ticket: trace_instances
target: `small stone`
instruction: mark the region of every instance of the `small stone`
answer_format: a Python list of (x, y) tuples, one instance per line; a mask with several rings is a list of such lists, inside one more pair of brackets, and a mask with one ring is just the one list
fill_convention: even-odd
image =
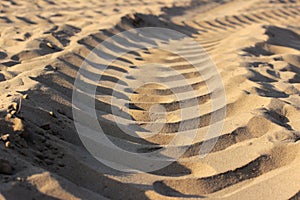
[(12, 110), (10, 113), (11, 115), (15, 115), (17, 111), (16, 110)]
[(25, 94), (25, 96), (24, 94), (22, 98), (24, 99), (28, 99), (28, 94)]
[(54, 46), (49, 42), (46, 43), (46, 44), (49, 48), (54, 49)]
[(13, 171), (13, 167), (10, 165), (9, 161), (1, 159), (0, 160), (0, 174), (11, 175)]
[(55, 112), (50, 111), (49, 114), (50, 116), (55, 117), (57, 116), (53, 113)]
[(24, 34), (24, 39), (27, 39), (31, 37), (31, 34), (27, 32), (27, 33)]
[(6, 149), (7, 148), (10, 148), (11, 144), (8, 140), (5, 144)]
[(13, 109), (16, 110), (18, 110), (19, 106), (18, 103), (15, 102), (11, 105), (13, 105)]
[(0, 138), (0, 140), (4, 141), (8, 141), (9, 140), (9, 136), (11, 135), (8, 134), (4, 134), (6, 135), (2, 135)]
[(55, 69), (50, 65), (46, 65), (45, 68), (46, 70), (50, 71), (51, 69), (51, 71)]
[(8, 109), (9, 111), (14, 110), (18, 110), (18, 103), (15, 102), (13, 103), (12, 104), (8, 106)]

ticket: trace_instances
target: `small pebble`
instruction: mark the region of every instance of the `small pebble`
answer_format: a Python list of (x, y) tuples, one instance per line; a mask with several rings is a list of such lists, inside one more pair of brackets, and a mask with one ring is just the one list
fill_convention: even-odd
[(18, 110), (19, 106), (18, 103), (13, 103), (12, 106), (13, 104), (13, 109), (16, 110)]
[(7, 148), (10, 148), (11, 144), (8, 140), (5, 144), (6, 149)]
[(13, 103), (8, 106), (8, 110), (18, 110), (18, 103), (15, 102)]
[(52, 112), (49, 112), (49, 115), (53, 117), (55, 117), (57, 116), (53, 113), (55, 112), (50, 111)]
[(54, 49), (54, 46), (49, 42), (46, 43), (46, 44), (49, 48)]
[(25, 94), (25, 96), (24, 94), (22, 98), (24, 99), (28, 99), (28, 94)]
[(17, 111), (16, 110), (12, 110), (10, 113), (11, 115), (15, 115)]

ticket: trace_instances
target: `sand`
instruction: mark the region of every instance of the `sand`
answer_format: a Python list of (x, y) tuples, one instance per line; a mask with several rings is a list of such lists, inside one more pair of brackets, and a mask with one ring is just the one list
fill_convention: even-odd
[[(3, 0), (0, 4), (0, 192), (0, 199), (206, 199), (300, 199), (300, 179), (300, 110), (300, 0), (212, 0), (159, 1), (155, 0), (130, 1), (120, 0), (112, 1), (80, 0), (76, 1), (26, 0), (21, 1)], [(178, 55), (153, 48), (138, 50), (122, 55), (104, 72), (90, 64), (79, 79), (87, 87), (94, 84), (97, 88), (95, 106), (76, 107), (81, 116), (86, 116), (86, 121), (78, 122), (86, 129), (93, 129), (90, 124), (93, 120), (99, 122), (109, 138), (123, 148), (138, 153), (148, 153), (167, 146), (177, 133), (181, 134), (180, 140), (172, 144), (171, 151), (175, 154), (186, 147), (184, 154), (169, 166), (149, 173), (122, 173), (99, 162), (86, 150), (77, 132), (72, 111), (72, 92), (77, 73), (88, 54), (104, 40), (123, 31), (143, 27), (162, 27), (181, 32), (199, 43), (211, 58), (210, 62), (201, 60), (195, 46), (181, 39), (166, 42), (172, 49), (200, 64), (201, 73)], [(119, 106), (111, 99), (117, 94), (131, 103), (122, 111), (132, 118), (125, 123), (136, 124), (141, 128), (140, 137), (159, 126), (159, 131), (155, 136), (140, 138), (128, 135), (117, 125), (111, 108)], [(217, 78), (215, 73), (209, 69), (213, 61), (223, 83), (227, 101), (212, 108), (212, 92), (220, 95), (220, 91), (215, 88), (211, 91), (207, 89), (206, 82)], [(125, 86), (134, 83), (128, 73), (133, 68), (146, 77), (155, 76), (157, 81), (169, 83), (169, 88), (154, 83), (141, 86), (133, 93), (127, 91)], [(134, 43), (134, 38), (121, 38), (100, 49), (106, 56), (114, 56), (121, 49), (129, 49), (126, 42)], [(208, 127), (222, 122), (209, 120), (216, 114), (222, 115), (225, 110), (226, 114), (221, 132), (214, 137), (205, 137)], [(203, 158), (198, 155), (205, 141), (216, 141), (216, 143), (209, 154)], [(186, 130), (195, 129), (198, 133), (190, 142), (178, 125), (184, 122)], [(163, 69), (145, 71), (143, 65), (154, 62), (164, 65)], [(103, 79), (97, 83), (91, 82), (86, 77), (103, 73)], [(166, 112), (162, 116), (156, 109), (153, 105), (162, 105)], [(169, 35), (154, 35), (153, 41), (161, 40)], [(95, 120), (88, 109), (95, 109), (98, 116)], [(187, 86), (192, 87), (194, 94), (187, 92)], [(180, 77), (184, 77), (185, 83), (180, 81)], [(183, 108), (180, 102), (187, 102)], [(182, 111), (189, 114), (182, 117)], [(195, 126), (197, 119), (201, 122)], [(199, 107), (201, 112), (195, 112)], [(192, 103), (196, 99), (197, 105)]]

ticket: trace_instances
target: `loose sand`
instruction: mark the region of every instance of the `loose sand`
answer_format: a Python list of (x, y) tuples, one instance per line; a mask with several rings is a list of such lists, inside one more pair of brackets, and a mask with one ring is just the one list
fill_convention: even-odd
[[(56, 1), (46, 0), (1, 0), (0, 6), (0, 199), (190, 199), (300, 199), (300, 132), (300, 0), (185, 0), (181, 1), (135, 0), (77, 0), (73, 1), (63, 0)], [(197, 136), (190, 145), (184, 140), (173, 146), (174, 152), (186, 146), (187, 150), (180, 159), (163, 169), (148, 173), (124, 174), (109, 168), (95, 160), (84, 148), (74, 126), (72, 110), (72, 91), (77, 72), (88, 53), (107, 38), (122, 31), (142, 27), (160, 27), (173, 29), (192, 37), (201, 44), (216, 65), (222, 78), (226, 94), (226, 106), (210, 109), (211, 97), (205, 86), (205, 81), (195, 69), (179, 56), (156, 49), (141, 50), (123, 55), (105, 72), (105, 78), (97, 84), (96, 108), (99, 122), (107, 135), (117, 143), (138, 153), (149, 152), (167, 145), (178, 131), (178, 124), (184, 121), (189, 126), (196, 119), (200, 119)], [(116, 86), (129, 84), (131, 79), (125, 75), (133, 67), (143, 71), (142, 65), (150, 62), (163, 64), (168, 69), (175, 69), (180, 74), (162, 73), (160, 79), (171, 82), (173, 90), (184, 95), (178, 100), (170, 89), (157, 84), (151, 84), (140, 87), (132, 96), (122, 90), (116, 90), (132, 103), (124, 112), (132, 116), (132, 122), (144, 128), (153, 120), (151, 108), (153, 104), (164, 105), (167, 111), (166, 122), (158, 135), (144, 139), (128, 136), (119, 129), (113, 120), (111, 97)], [(199, 151), (203, 142), (212, 115), (225, 109), (226, 113), (224, 126), (216, 144), (209, 155), (203, 158), (199, 157)], [(176, 81), (180, 75), (186, 78), (195, 92), (201, 111), (200, 115), (180, 116), (181, 111), (195, 108), (191, 105), (181, 108), (178, 102), (195, 100), (186, 91), (186, 85)], [(193, 46), (174, 46), (175, 50), (201, 63)], [(117, 41), (101, 51), (113, 56), (119, 48), (128, 48)], [(86, 74), (98, 74), (102, 72), (92, 66), (87, 68)], [(203, 63), (205, 77), (215, 78)], [(90, 125), (82, 122), (84, 127)]]

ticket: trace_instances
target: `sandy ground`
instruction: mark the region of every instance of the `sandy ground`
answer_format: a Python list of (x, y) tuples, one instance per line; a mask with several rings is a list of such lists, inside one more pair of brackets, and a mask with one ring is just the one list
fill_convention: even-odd
[[(1, 0), (0, 5), (0, 194), (0, 199), (200, 199), (288, 199), (295, 200), (300, 198), (300, 122), (300, 0), (195, 0), (189, 1), (127, 0), (78, 0), (74, 1), (28, 0)], [(218, 94), (218, 91), (208, 91), (204, 82), (214, 79), (215, 74), (210, 72), (208, 65), (199, 58), (194, 46), (168, 40), (167, 45), (173, 44), (174, 49), (199, 63), (203, 74), (199, 73), (192, 65), (177, 55), (157, 49), (143, 49), (124, 54), (104, 72), (90, 64), (80, 78), (83, 83), (97, 87), (95, 106), (98, 121), (109, 138), (116, 143), (137, 153), (146, 153), (166, 146), (179, 131), (178, 124), (184, 121), (188, 130), (194, 128), (194, 121), (200, 119), (195, 139), (190, 144), (184, 139), (172, 145), (174, 152), (187, 146), (187, 151), (168, 167), (148, 173), (121, 173), (100, 163), (89, 154), (82, 144), (75, 127), (72, 111), (72, 97), (73, 85), (79, 68), (91, 51), (104, 40), (122, 31), (142, 27), (162, 27), (182, 32), (201, 44), (216, 65), (223, 82), (226, 94), (226, 105), (211, 109), (212, 96), (210, 92)], [(127, 135), (115, 124), (111, 108), (115, 106), (111, 99), (115, 92), (130, 100), (130, 106), (124, 111), (132, 117), (130, 123), (136, 123), (145, 131), (151, 122), (160, 122), (150, 117), (156, 112), (150, 109), (152, 105), (162, 105), (167, 109), (166, 120), (158, 134), (145, 138), (138, 138)], [(144, 85), (131, 94), (121, 88), (133, 82), (128, 75), (133, 67), (143, 73), (143, 64), (154, 62), (165, 65), (161, 73), (153, 72), (159, 76), (157, 80), (171, 82), (171, 88), (165, 88), (157, 84)], [(215, 139), (204, 137), (212, 115), (227, 110), (223, 129), (211, 153), (203, 158), (198, 156), (203, 142)], [(123, 42), (134, 43), (134, 39), (122, 38), (100, 49), (108, 56), (115, 55), (117, 50), (128, 48)], [(90, 105), (85, 109), (77, 109), (88, 118), (87, 122), (81, 122), (83, 127), (88, 127), (93, 118), (88, 111)], [(88, 81), (84, 75), (102, 74), (104, 78), (96, 84)], [(186, 91), (186, 85), (179, 81), (181, 75), (194, 90), (196, 97)], [(197, 105), (180, 106), (181, 101), (188, 102), (197, 99)], [(189, 112), (196, 107), (202, 108), (200, 113)], [(180, 116), (183, 111), (192, 113), (187, 116)], [(169, 35), (156, 35), (157, 40)], [(177, 99), (172, 90), (182, 95)], [(172, 74), (169, 69), (176, 70), (177, 74)]]

